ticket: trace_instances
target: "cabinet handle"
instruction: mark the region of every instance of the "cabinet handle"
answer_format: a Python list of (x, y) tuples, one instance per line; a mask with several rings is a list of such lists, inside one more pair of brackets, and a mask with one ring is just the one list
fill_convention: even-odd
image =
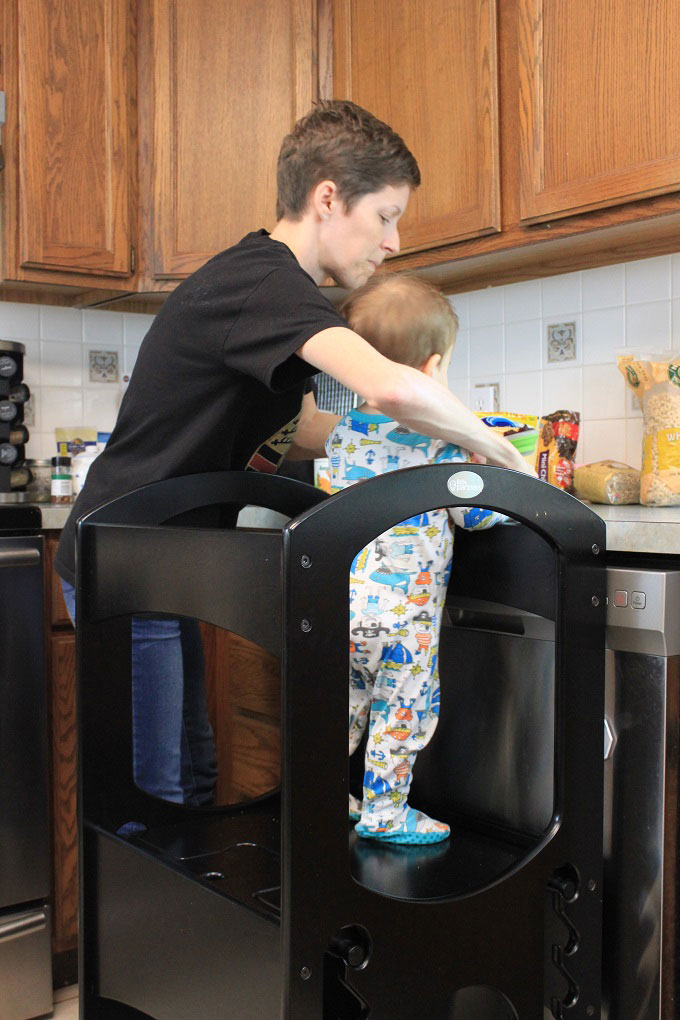
[(0, 942), (4, 942), (27, 935), (41, 930), (45, 928), (47, 920), (46, 911), (41, 911), (37, 912), (33, 911), (13, 918), (5, 923), (0, 924)]
[(14, 549), (0, 550), (0, 568), (7, 567), (37, 566), (40, 562), (40, 550), (36, 548), (28, 548), (26, 549)]

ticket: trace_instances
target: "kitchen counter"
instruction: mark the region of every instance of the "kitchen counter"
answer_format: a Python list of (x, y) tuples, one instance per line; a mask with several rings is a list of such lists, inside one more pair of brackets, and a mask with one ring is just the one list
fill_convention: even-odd
[[(607, 547), (610, 552), (651, 553), (671, 555), (680, 555), (680, 506), (660, 507), (648, 507), (637, 504), (622, 506), (588, 504), (607, 524)], [(42, 527), (46, 530), (59, 530), (64, 526), (73, 504), (34, 504), (40, 506), (42, 513)], [(256, 527), (260, 521), (248, 519), (246, 523)]]
[(62, 504), (36, 503), (27, 505), (37, 506), (41, 510), (42, 520), (42, 528), (45, 530), (61, 530), (64, 526), (71, 511), (73, 503)]
[(680, 555), (680, 506), (658, 507), (649, 507), (636, 504), (621, 506), (613, 506), (597, 504), (587, 504), (606, 522), (607, 536), (607, 550), (613, 552), (650, 553), (673, 555)]

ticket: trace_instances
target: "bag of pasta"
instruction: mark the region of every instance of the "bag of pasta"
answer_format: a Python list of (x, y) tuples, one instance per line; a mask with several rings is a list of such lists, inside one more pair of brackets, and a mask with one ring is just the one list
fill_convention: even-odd
[(640, 502), (645, 505), (655, 506), (680, 504), (680, 353), (668, 355), (636, 355), (632, 353), (618, 356), (618, 366), (638, 399), (643, 415), (643, 441)]
[(580, 499), (599, 504), (621, 505), (639, 503), (640, 489), (640, 472), (631, 466), (619, 462), (605, 460), (575, 467), (574, 482), (575, 495)]

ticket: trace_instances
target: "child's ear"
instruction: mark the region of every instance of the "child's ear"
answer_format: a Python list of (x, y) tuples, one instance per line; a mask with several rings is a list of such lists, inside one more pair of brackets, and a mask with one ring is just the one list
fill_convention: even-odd
[(441, 362), (442, 358), (441, 354), (437, 353), (433, 353), (421, 366), (420, 370), (428, 376), (433, 377)]

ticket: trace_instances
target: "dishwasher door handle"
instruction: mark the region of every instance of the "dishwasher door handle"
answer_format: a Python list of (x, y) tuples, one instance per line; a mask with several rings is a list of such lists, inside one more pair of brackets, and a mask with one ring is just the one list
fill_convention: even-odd
[(0, 923), (0, 943), (6, 942), (27, 935), (32, 934), (45, 928), (47, 921), (47, 913), (43, 910), (35, 910), (19, 915), (14, 915), (6, 921)]

